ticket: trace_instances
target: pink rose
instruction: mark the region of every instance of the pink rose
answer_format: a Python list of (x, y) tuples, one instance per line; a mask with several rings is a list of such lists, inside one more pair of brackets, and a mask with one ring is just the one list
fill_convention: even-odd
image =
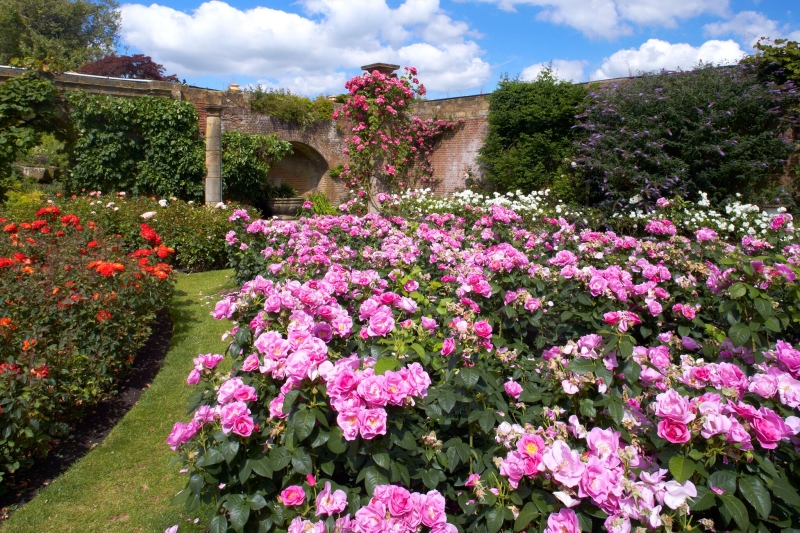
[(548, 518), (545, 533), (580, 533), (580, 530), (577, 517), (575, 513), (572, 509), (565, 508), (556, 513), (551, 514)]
[(282, 411), (284, 400), (284, 395), (280, 394), (270, 402), (269, 407), (269, 412), (271, 417), (279, 419), (285, 419), (289, 414)]
[(655, 414), (660, 417), (684, 424), (685, 425), (695, 419), (696, 415), (691, 412), (689, 401), (678, 393), (674, 389), (670, 389), (665, 392), (656, 395)]
[(519, 399), (520, 396), (523, 391), (522, 386), (518, 383), (512, 380), (510, 380), (504, 384), (504, 388), (506, 393), (515, 399)]
[(337, 416), (337, 425), (341, 428), (344, 439), (348, 441), (353, 441), (359, 435), (359, 417), (357, 412), (340, 412)]
[(605, 462), (594, 456), (590, 456), (584, 472), (579, 482), (578, 492), (578, 496), (582, 498), (589, 497), (596, 502), (602, 502), (607, 499), (609, 494), (615, 487), (620, 478), (620, 473), (610, 468)]
[(581, 460), (581, 454), (576, 450), (571, 450), (567, 444), (560, 440), (556, 440), (553, 444), (544, 454), (542, 458), (542, 464), (553, 474), (553, 478), (557, 481), (568, 487), (573, 487), (577, 486), (585, 469), (585, 465)]
[(410, 293), (415, 291), (419, 288), (419, 284), (416, 280), (410, 280), (405, 283), (403, 287), (405, 291)]
[(454, 352), (455, 348), (455, 343), (454, 338), (450, 337), (444, 339), (442, 348), (440, 353), (444, 356), (447, 356)]
[(232, 432), (243, 437), (249, 437), (252, 433), (254, 429), (254, 423), (253, 419), (249, 416), (240, 416), (234, 420), (232, 428)]
[(691, 433), (686, 425), (687, 424), (669, 419), (664, 419), (658, 423), (657, 430), (658, 436), (667, 440), (672, 443), (683, 443), (688, 442), (691, 438)]
[(377, 336), (383, 337), (394, 330), (395, 322), (389, 307), (385, 306), (381, 306), (378, 310), (373, 313), (369, 320), (369, 325), (367, 329), (367, 334), (374, 337)]
[(409, 491), (402, 487), (396, 486), (392, 486), (391, 492), (391, 496), (388, 501), (388, 507), (390, 514), (394, 517), (400, 517), (414, 510), (414, 502)]
[(385, 505), (378, 501), (372, 501), (357, 511), (354, 518), (355, 526), (353, 530), (362, 533), (382, 533), (387, 530), (385, 518), (387, 513)]
[(766, 449), (775, 449), (778, 443), (786, 436), (791, 435), (791, 430), (777, 413), (765, 407), (761, 407), (758, 412), (760, 414), (752, 420), (751, 424), (755, 432), (757, 440), (762, 447)]
[(298, 506), (303, 504), (306, 496), (305, 492), (300, 486), (292, 485), (285, 488), (281, 493), (280, 498), (282, 503), (286, 506)]
[(445, 505), (445, 499), (437, 490), (432, 490), (425, 495), (421, 503), (421, 520), (423, 524), (429, 527), (433, 527), (446, 522)]
[(595, 454), (601, 460), (606, 461), (612, 457), (616, 458), (616, 454), (619, 447), (619, 442), (620, 434), (610, 429), (603, 429), (595, 426), (586, 436), (587, 444), (587, 448)]
[(427, 317), (422, 317), (421, 320), (421, 324), (423, 328), (429, 331), (430, 331), (434, 330), (437, 326), (437, 324), (435, 320), (431, 318)]
[(199, 383), (201, 378), (201, 374), (199, 370), (195, 369), (193, 369), (188, 376), (186, 381), (188, 385), (195, 385)]
[(365, 409), (358, 413), (358, 425), (360, 434), (365, 440), (369, 440), (379, 435), (386, 435), (386, 430), (387, 414), (385, 410), (380, 407), (375, 409)]
[(484, 321), (481, 321), (474, 323), (473, 328), (475, 334), (482, 338), (489, 338), (492, 333), (492, 326), (487, 323), (489, 322)]
[(341, 490), (336, 490), (335, 492), (331, 492), (331, 485), (329, 481), (326, 481), (324, 489), (317, 495), (316, 504), (316, 515), (319, 516), (323, 514), (330, 515), (341, 513), (347, 506), (347, 497), (345, 492)]

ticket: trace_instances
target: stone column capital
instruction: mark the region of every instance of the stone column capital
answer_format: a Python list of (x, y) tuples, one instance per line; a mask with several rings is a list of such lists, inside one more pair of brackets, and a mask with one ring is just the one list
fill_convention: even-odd
[(222, 113), (223, 107), (224, 106), (219, 105), (215, 105), (211, 104), (213, 105), (207, 105), (203, 107), (206, 111), (208, 116), (211, 116), (220, 117)]

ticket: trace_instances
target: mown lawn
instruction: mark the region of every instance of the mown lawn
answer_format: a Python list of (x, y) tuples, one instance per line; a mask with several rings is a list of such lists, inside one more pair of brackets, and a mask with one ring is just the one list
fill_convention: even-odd
[(170, 503), (174, 495), (184, 487), (185, 479), (178, 472), (180, 466), (167, 466), (175, 455), (164, 442), (175, 420), (187, 421), (186, 405), (193, 389), (184, 382), (198, 353), (224, 353), (226, 344), (220, 340), (228, 322), (214, 320), (209, 314), (221, 290), (234, 289), (231, 269), (197, 274), (179, 275), (177, 288), (169, 309), (174, 323), (173, 338), (161, 370), (137, 403), (110, 433), (106, 440), (19, 510), (0, 529), (1, 533), (81, 532), (125, 533), (138, 532), (162, 532), (169, 527), (180, 523), (180, 533), (202, 531), (202, 527), (193, 525), (181, 507), (172, 507)]

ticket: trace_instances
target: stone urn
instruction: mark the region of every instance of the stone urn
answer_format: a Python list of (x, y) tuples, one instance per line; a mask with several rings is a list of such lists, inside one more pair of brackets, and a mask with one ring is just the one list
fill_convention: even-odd
[(268, 215), (283, 220), (293, 219), (297, 217), (298, 213), (302, 208), (305, 199), (301, 197), (296, 197), (294, 198), (275, 198), (266, 200), (266, 206), (268, 211)]

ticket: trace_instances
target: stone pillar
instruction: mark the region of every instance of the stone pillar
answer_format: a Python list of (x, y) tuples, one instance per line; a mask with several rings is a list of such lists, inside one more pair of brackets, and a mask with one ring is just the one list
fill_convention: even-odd
[(210, 105), (205, 108), (207, 113), (206, 124), (206, 162), (207, 174), (205, 180), (205, 201), (206, 205), (213, 205), (222, 201), (221, 150), (221, 118), (222, 106)]

